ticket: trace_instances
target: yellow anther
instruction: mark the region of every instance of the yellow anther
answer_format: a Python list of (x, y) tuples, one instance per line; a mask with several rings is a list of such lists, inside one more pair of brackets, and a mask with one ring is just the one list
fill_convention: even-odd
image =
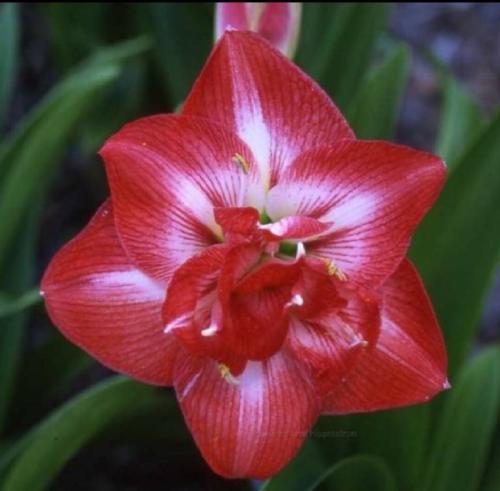
[(236, 153), (233, 158), (233, 162), (241, 168), (245, 174), (248, 174), (250, 170), (250, 166), (246, 160), (241, 154), (237, 153)]
[(334, 276), (341, 281), (347, 281), (347, 277), (346, 274), (341, 271), (336, 265), (333, 260), (329, 259), (325, 259), (324, 262), (327, 268), (327, 271), (330, 276)]
[(238, 385), (239, 381), (232, 375), (228, 366), (222, 363), (219, 363), (218, 368), (221, 375), (226, 381), (227, 382), (232, 385)]

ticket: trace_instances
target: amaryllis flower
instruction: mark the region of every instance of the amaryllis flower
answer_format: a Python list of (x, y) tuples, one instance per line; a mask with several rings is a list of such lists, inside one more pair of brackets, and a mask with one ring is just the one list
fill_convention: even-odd
[(160, 115), (133, 121), (108, 140), (101, 151), (112, 193), (85, 229), (56, 255), (44, 275), (42, 286), (50, 317), (67, 337), (110, 368), (151, 384), (173, 385), (187, 423), (206, 461), (223, 476), (264, 478), (276, 473), (293, 457), (319, 415), (370, 411), (424, 402), (447, 386), (445, 347), (433, 310), (416, 270), (405, 257), (413, 231), (437, 198), (446, 175), (443, 163), (433, 155), (386, 142), (357, 140), (340, 112), (316, 84), (263, 39), (251, 33), (229, 31), (216, 46), (179, 115)]
[(227, 29), (233, 29), (256, 32), (263, 37), (284, 54), (291, 58), (295, 52), (300, 26), (302, 4), (297, 2), (217, 2), (215, 14), (215, 35), (217, 40), (224, 34)]

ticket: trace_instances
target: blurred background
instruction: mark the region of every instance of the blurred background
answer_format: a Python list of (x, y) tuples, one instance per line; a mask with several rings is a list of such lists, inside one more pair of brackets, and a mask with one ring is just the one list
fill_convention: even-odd
[[(96, 385), (114, 375), (64, 340), (50, 324), (38, 296), (37, 284), (52, 255), (85, 225), (109, 191), (97, 153), (104, 140), (125, 123), (141, 116), (177, 110), (213, 45), (213, 4), (104, 4), (0, 4), (0, 488), (8, 491), (65, 490), (125, 491), (259, 489), (260, 483), (224, 480), (214, 475), (203, 461), (182, 421), (173, 393), (115, 379)], [(340, 462), (347, 462), (320, 486), (343, 491), (370, 489), (500, 491), (500, 430), (498, 424), (500, 392), (500, 278), (498, 263), (500, 248), (500, 5), (475, 3), (315, 4), (305, 4), (296, 62), (325, 88), (344, 112), (360, 137), (389, 139), (443, 155), (450, 167), (450, 178), (442, 197), (415, 237), (411, 255), (421, 270), (444, 330), (450, 355), (450, 377), (454, 389), (429, 405), (369, 415), (321, 419), (298, 458), (279, 476), (266, 485), (266, 490), (314, 489), (309, 482)]]

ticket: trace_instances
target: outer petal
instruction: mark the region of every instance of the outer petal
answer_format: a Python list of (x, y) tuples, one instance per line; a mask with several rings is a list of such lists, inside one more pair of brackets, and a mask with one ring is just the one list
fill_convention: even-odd
[(430, 154), (405, 147), (384, 142), (344, 141), (334, 147), (315, 150), (302, 155), (287, 169), (279, 184), (270, 191), (265, 209), (273, 221), (291, 215), (306, 215), (332, 222), (331, 233), (308, 245), (307, 253), (333, 260), (338, 268), (351, 280), (366, 287), (375, 287), (394, 272), (406, 253), (411, 235), (420, 221), (435, 201), (444, 183), (445, 167), (440, 159)]
[(238, 384), (231, 384), (222, 378), (215, 362), (190, 356), (180, 357), (175, 369), (175, 388), (184, 416), (197, 444), (206, 460), (217, 473), (227, 477), (252, 478), (263, 479), (275, 474), (294, 456), (318, 415), (318, 400), (311, 384), (297, 365), (282, 352), (263, 362), (250, 362), (238, 380)]
[(231, 31), (225, 33), (213, 52), (184, 105), (183, 113), (211, 118), (234, 130), (251, 148), (261, 172), (264, 182), (273, 185), (282, 171), (301, 152), (321, 145), (332, 144), (341, 139), (354, 137), (343, 116), (318, 85), (267, 43), (252, 33)]
[(120, 244), (113, 223), (113, 211), (107, 202), (99, 210), (86, 228), (56, 255), (45, 272), (41, 285), (50, 317), (63, 334), (105, 365), (113, 369), (149, 383), (164, 385), (172, 383), (172, 370), (178, 347), (177, 342), (173, 337), (163, 334), (161, 315), (161, 307), (165, 294), (165, 288), (131, 264)]
[[(174, 270), (187, 259), (217, 241), (220, 231), (214, 220), (212, 207), (239, 206), (250, 203), (258, 208), (261, 204), (263, 189), (254, 163), (247, 147), (236, 135), (208, 121), (180, 116), (154, 116), (136, 121), (127, 125), (107, 142), (100, 153), (104, 158), (110, 184), (117, 230), (124, 247), (131, 258), (150, 275), (168, 282)], [(236, 155), (242, 156), (248, 168), (242, 169), (234, 159)]]
[(378, 410), (423, 402), (449, 386), (446, 376), (447, 357), (441, 333), (431, 305), (419, 276), (411, 263), (405, 260), (394, 274), (383, 286), (382, 324), (379, 338), (374, 348), (366, 350), (359, 362), (347, 376), (344, 381), (324, 402), (323, 412), (337, 414)]

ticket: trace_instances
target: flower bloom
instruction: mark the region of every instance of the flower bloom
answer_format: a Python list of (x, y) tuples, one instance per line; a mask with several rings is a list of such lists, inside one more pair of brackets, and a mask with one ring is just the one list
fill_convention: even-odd
[(227, 29), (235, 29), (245, 31), (253, 31), (258, 33), (284, 54), (291, 58), (295, 52), (300, 28), (302, 4), (297, 2), (217, 2), (215, 14), (215, 35), (217, 41)]
[(133, 121), (108, 140), (101, 151), (112, 193), (85, 229), (53, 258), (41, 283), (50, 317), (67, 337), (110, 368), (151, 384), (173, 385), (187, 423), (201, 451), (212, 468), (223, 476), (265, 478), (276, 473), (293, 457), (319, 415), (370, 411), (423, 402), (447, 387), (445, 347), (433, 310), (416, 270), (405, 257), (412, 232), (438, 196), (446, 175), (443, 163), (433, 155), (386, 142), (357, 140), (340, 112), (316, 84), (264, 40), (251, 33), (230, 31), (218, 42), (179, 115), (160, 115)]

